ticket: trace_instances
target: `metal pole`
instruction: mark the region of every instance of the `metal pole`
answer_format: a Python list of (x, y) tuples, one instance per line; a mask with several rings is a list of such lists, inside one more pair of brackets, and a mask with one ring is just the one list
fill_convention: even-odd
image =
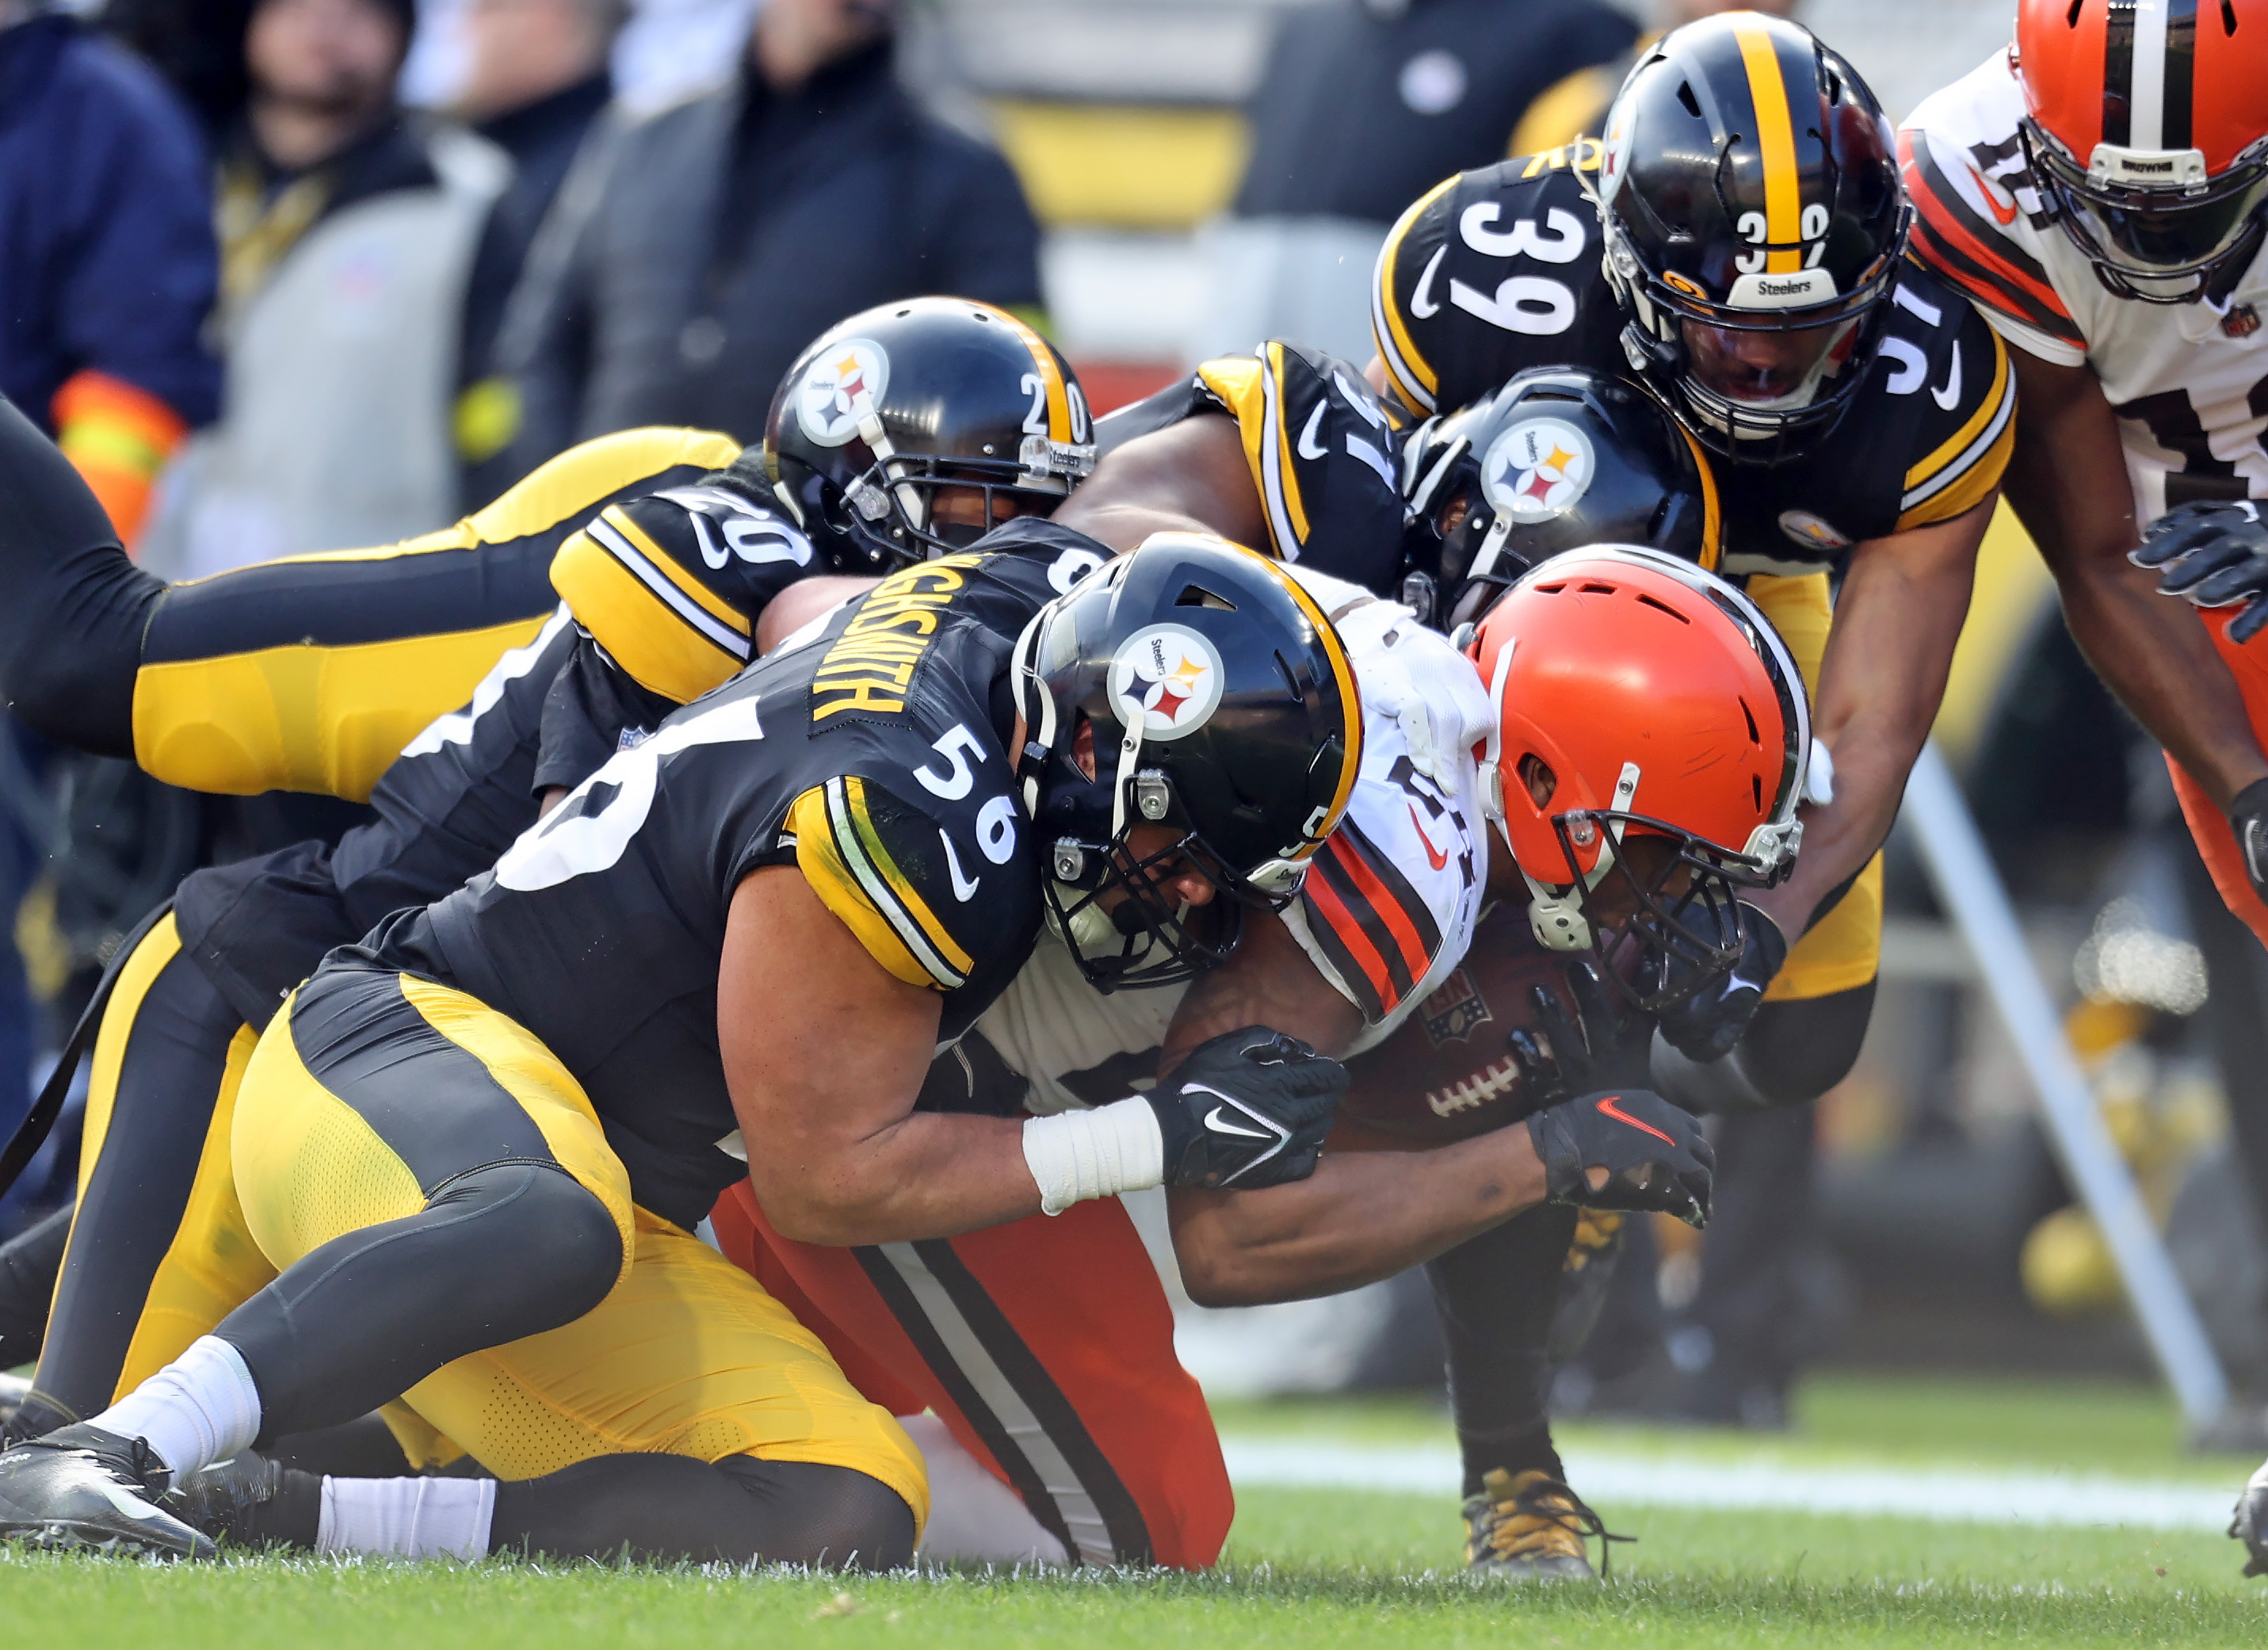
[(2066, 1175), (2106, 1240), (2148, 1343), (2194, 1432), (2218, 1421), (2229, 1397), (2226, 1376), (2108, 1128), (2025, 942), (2010, 902), (1948, 766), (1933, 741), (1922, 753), (1906, 783), (1904, 815), (1949, 919), (1974, 954), (1988, 992), (2029, 1072), (2044, 1112), (2051, 1142)]

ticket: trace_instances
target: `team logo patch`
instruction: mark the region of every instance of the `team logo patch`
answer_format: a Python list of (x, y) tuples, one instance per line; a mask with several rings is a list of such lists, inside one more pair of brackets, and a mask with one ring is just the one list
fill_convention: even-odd
[(1461, 967), (1451, 973), (1438, 990), (1425, 998), (1419, 1010), (1424, 1028), (1432, 1044), (1437, 1048), (1450, 1041), (1465, 1042), (1474, 1029), (1493, 1019), (1487, 1003), (1469, 973)]
[(1219, 703), (1226, 679), (1219, 656), (1211, 642), (1194, 630), (1179, 625), (1160, 624), (1142, 630), (1123, 645), (1111, 664), (1110, 686), (1114, 697), (1130, 702), (1141, 711), (1145, 740), (1169, 741), (1183, 737), (1204, 726)]
[(1853, 541), (1820, 516), (1802, 510), (1789, 510), (1781, 513), (1778, 520), (1784, 534), (1794, 542), (1814, 550), (1831, 550), (1848, 547)]
[(1500, 435), (1489, 449), (1483, 464), (1483, 490), (1493, 507), (1520, 524), (1533, 524), (1564, 514), (1582, 499), (1595, 473), (1594, 454), (1589, 437), (1571, 424), (1557, 418), (1541, 417), (1523, 421)]
[(832, 447), (845, 445), (857, 435), (859, 401), (870, 398), (878, 409), (887, 387), (889, 373), (888, 357), (881, 346), (869, 340), (854, 338), (839, 342), (823, 351), (809, 366), (796, 393), (799, 421), (806, 435), (817, 445)]
[(2256, 307), (2250, 303), (2231, 305), (2219, 324), (2226, 336), (2240, 339), (2249, 337), (2259, 330), (2262, 322)]

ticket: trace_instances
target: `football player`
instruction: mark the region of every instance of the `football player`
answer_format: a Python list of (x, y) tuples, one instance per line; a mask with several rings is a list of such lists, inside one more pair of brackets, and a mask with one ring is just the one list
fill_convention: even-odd
[(536, 816), (538, 793), (576, 783), (634, 736), (741, 668), (770, 597), (812, 571), (895, 566), (979, 536), (993, 521), (1056, 504), (1092, 460), (1078, 381), (1049, 346), (1003, 311), (945, 300), (914, 300), (829, 335), (857, 341), (799, 381), (821, 437), (847, 432), (843, 360), (872, 376), (864, 415), (887, 423), (852, 442), (872, 468), (895, 468), (887, 499), (869, 512), (792, 475), (787, 500), (819, 525), (821, 550), (779, 506), (762, 451), (701, 431), (638, 431), (585, 444), (453, 530), (383, 550), (296, 559), (173, 588), (134, 569), (52, 448), (10, 411), (0, 433), (11, 496), (28, 501), (7, 544), (15, 627), (5, 654), (12, 708), (49, 737), (136, 760), (167, 782), (225, 792), (291, 787), (371, 799), (379, 817), (327, 851), (318, 843), (195, 874), (118, 970), (95, 1049), (77, 1235), (64, 1257), (33, 1396), (14, 1424), (30, 1436), (92, 1414), (180, 1352), (267, 1276), (251, 1245), (177, 1243), (186, 1217), (235, 1229), (233, 1197), (199, 1167), (220, 1151), (244, 1059), (277, 1004), (331, 947), (357, 939), (390, 910), (438, 898), (489, 865)]
[[(2071, 632), (2119, 699), (2163, 747), (2185, 821), (2229, 910), (2268, 942), (2268, 658), (2257, 642), (2267, 544), (2249, 500), (2268, 491), (2268, 339), (2260, 335), (2268, 284), (2259, 256), (2268, 205), (2268, 95), (2256, 45), (2268, 17), (2261, 0), (2209, 4), (2020, 2), (2014, 45), (1920, 105), (1900, 134), (1907, 184), (1919, 214), (1915, 253), (1967, 294), (2011, 344), (2023, 403), (2008, 491), (2057, 578)], [(2255, 1107), (2238, 1105), (2236, 1135), (2256, 1190), (2268, 1175), (2268, 1146)], [(2250, 1514), (2241, 1523), (2256, 1570), (2268, 1550)], [(2167, 594), (2245, 612), (2207, 620)]]

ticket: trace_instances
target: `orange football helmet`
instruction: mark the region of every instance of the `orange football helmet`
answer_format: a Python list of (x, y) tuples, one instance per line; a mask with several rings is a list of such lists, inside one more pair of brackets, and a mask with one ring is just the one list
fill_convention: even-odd
[[(1529, 889), (1531, 929), (1547, 948), (1596, 951), (1605, 973), (1645, 1012), (1658, 1012), (1728, 971), (1742, 954), (1731, 906), (1736, 888), (1770, 887), (1788, 874), (1798, 847), (1811, 740), (1805, 687), (1784, 642), (1747, 596), (1713, 574), (1654, 550), (1614, 544), (1564, 553), (1522, 577), (1484, 616), (1469, 645), (1497, 712), (1483, 772), (1491, 806)], [(1590, 920), (1585, 901), (1616, 873), (1635, 898), (1632, 915), (1611, 925)], [(1640, 836), (1664, 838), (1672, 850), (1636, 868), (1625, 845)]]
[(2268, 0), (2021, 0), (2012, 61), (2029, 111), (2021, 130), (2034, 174), (2064, 227), (2108, 289), (2119, 297), (2160, 304), (2189, 302), (2209, 294), (2217, 276), (2248, 263), (2259, 245), (2268, 180)]

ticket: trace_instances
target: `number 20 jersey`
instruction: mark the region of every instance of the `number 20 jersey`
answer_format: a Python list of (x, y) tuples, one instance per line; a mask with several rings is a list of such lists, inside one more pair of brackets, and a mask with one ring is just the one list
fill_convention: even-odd
[(2145, 522), (2192, 498), (2268, 497), (2268, 259), (2256, 258), (2222, 301), (2161, 306), (2117, 298), (2102, 285), (2043, 197), (2018, 133), (2025, 100), (2004, 51), (1921, 104), (1899, 134), (1905, 182), (1918, 215), (1915, 254), (1972, 298), (1997, 330), (2029, 353), (2060, 366), (2091, 365), (2117, 415), (2139, 516)]
[[(463, 990), (532, 1031), (583, 1084), (642, 1204), (688, 1227), (746, 1168), (719, 1145), (736, 1128), (718, 1049), (716, 991), (727, 917), (739, 882), (759, 866), (793, 865), (885, 969), (943, 996), (940, 1042), (956, 1038), (1008, 983), (1029, 954), (1041, 921), (1038, 859), (1012, 788), (1009, 708), (996, 692), (1017, 636), (1066, 580), (1057, 557), (1027, 552), (960, 554), (902, 571), (832, 615), (816, 639), (766, 658), (608, 761), (483, 873), (438, 904), (397, 914), (364, 945), (379, 963)], [(1085, 568), (1101, 558), (1089, 540), (1045, 523), (1017, 523), (1005, 532), (1057, 541)]]
[[(1622, 316), (1603, 274), (1602, 225), (1583, 174), (1595, 171), (1599, 148), (1587, 139), (1575, 146), (1463, 173), (1440, 184), (1404, 212), (1382, 248), (1373, 289), (1374, 338), (1395, 395), (1418, 414), (1455, 411), (1531, 367), (1569, 365), (1626, 373)], [(1955, 519), (1986, 498), (1998, 483), (2013, 442), (2015, 390), (2003, 345), (1955, 289), (1911, 262), (1901, 267), (1886, 332), (1861, 391), (1831, 431), (1800, 457), (1770, 466), (1712, 460), (1724, 508), (1727, 574), (1802, 574), (1835, 564), (1851, 544)]]

